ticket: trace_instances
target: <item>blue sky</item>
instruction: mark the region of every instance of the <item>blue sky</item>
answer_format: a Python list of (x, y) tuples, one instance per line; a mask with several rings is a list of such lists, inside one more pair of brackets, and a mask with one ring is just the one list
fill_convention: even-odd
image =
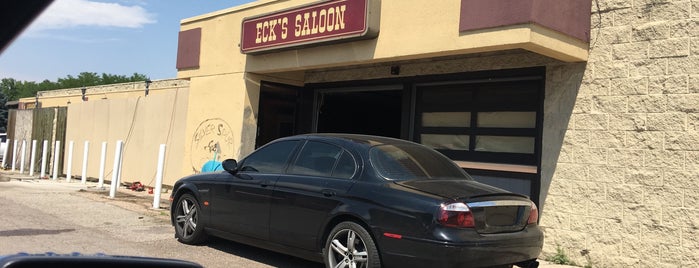
[(176, 77), (176, 58), (179, 23), (183, 19), (252, 2), (252, 0), (116, 0), (108, 1), (86, 0), (55, 0), (53, 4), (0, 55), (0, 78), (11, 78), (30, 81), (54, 80), (70, 75), (74, 76), (82, 72), (108, 73), (129, 76), (135, 72), (144, 74), (155, 80)]

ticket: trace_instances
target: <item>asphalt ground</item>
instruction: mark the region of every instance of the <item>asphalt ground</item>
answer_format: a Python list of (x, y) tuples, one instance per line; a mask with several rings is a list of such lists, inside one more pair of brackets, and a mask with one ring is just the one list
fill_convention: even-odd
[[(9, 191), (27, 189), (31, 189), (32, 194), (25, 194), (20, 198), (4, 202), (20, 202), (14, 207), (22, 207), (26, 204), (38, 205), (39, 198), (54, 198), (55, 209), (63, 212), (28, 220), (40, 225), (45, 224), (41, 219), (58, 215), (66, 217), (56, 221), (68, 221), (63, 228), (55, 228), (56, 223), (48, 223), (52, 228), (26, 228), (27, 218), (13, 225), (23, 225), (3, 231), (0, 226), (0, 241), (5, 237), (10, 239), (3, 244), (20, 244), (25, 242), (24, 235), (58, 235), (67, 239), (75, 239), (73, 234), (77, 229), (71, 221), (78, 217), (81, 226), (107, 226), (87, 235), (108, 241), (128, 235), (130, 237), (122, 244), (117, 244), (111, 241), (104, 245), (79, 237), (73, 242), (30, 241), (35, 244), (39, 243), (50, 248), (60, 248), (67, 243), (68, 247), (63, 253), (92, 249), (96, 249), (100, 252), (114, 251), (120, 254), (140, 256), (145, 252), (137, 250), (143, 245), (159, 244), (162, 249), (172, 251), (167, 253), (145, 250), (148, 256), (183, 259), (197, 262), (208, 267), (308, 267), (319, 268), (323, 265), (218, 239), (214, 239), (210, 250), (200, 247), (192, 248), (175, 241), (169, 223), (169, 193), (167, 189), (161, 194), (160, 209), (152, 208), (154, 195), (146, 191), (133, 191), (125, 187), (119, 187), (115, 198), (109, 198), (109, 184), (105, 184), (103, 188), (98, 188), (96, 183), (92, 181), (82, 184), (79, 179), (66, 182), (64, 177), (57, 180), (43, 179), (0, 169), (0, 183), (10, 182), (4, 185), (0, 184), (0, 189)], [(559, 265), (540, 260), (540, 268), (563, 268), (575, 266)], [(20, 209), (39, 215), (43, 213), (41, 207), (30, 207)], [(0, 255), (12, 254), (11, 249), (0, 245)], [(61, 196), (71, 196), (70, 204), (59, 204)], [(176, 251), (191, 251), (187, 254), (177, 254)], [(78, 248), (69, 249), (75, 244), (82, 244)], [(86, 211), (93, 211), (91, 215), (84, 215)], [(95, 209), (103, 206), (111, 208)], [(271, 256), (266, 259), (259, 256)], [(211, 261), (219, 258), (220, 262)], [(200, 254), (196, 250), (204, 250)], [(27, 252), (28, 248), (20, 251)]]

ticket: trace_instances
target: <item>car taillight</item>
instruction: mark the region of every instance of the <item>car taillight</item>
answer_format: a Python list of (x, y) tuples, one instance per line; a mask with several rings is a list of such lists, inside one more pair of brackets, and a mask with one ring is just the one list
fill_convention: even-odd
[(527, 223), (530, 224), (537, 223), (538, 221), (538, 209), (536, 205), (532, 201), (531, 205), (529, 217)]
[(474, 217), (472, 213), (467, 205), (463, 203), (452, 203), (448, 204), (441, 204), (438, 215), (438, 222), (443, 225), (451, 227), (467, 228), (471, 228), (475, 227)]

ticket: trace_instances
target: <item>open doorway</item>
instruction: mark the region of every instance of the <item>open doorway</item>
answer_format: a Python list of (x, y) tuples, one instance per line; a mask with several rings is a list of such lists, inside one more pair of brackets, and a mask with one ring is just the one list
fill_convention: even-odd
[(256, 148), (264, 145), (269, 142), (278, 138), (294, 135), (297, 131), (298, 101), (302, 89), (294, 86), (264, 82), (261, 85), (259, 103), (258, 124), (256, 144)]
[(316, 131), (320, 133), (349, 133), (374, 135), (401, 138), (403, 117), (403, 89), (373, 89), (353, 90), (320, 90), (317, 96), (317, 124)]

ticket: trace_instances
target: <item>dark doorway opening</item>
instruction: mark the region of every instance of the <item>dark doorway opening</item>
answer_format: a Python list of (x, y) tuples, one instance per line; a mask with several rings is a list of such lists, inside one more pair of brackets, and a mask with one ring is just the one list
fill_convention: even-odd
[(295, 86), (263, 82), (260, 91), (256, 148), (264, 145), (269, 142), (278, 138), (294, 135), (298, 133), (297, 115), (299, 116), (299, 106), (302, 89)]
[(368, 91), (332, 91), (320, 92), (318, 95), (318, 103), (317, 132), (322, 133), (344, 133), (365, 134), (401, 138), (402, 128), (401, 130), (402, 118), (403, 90), (372, 90)]

